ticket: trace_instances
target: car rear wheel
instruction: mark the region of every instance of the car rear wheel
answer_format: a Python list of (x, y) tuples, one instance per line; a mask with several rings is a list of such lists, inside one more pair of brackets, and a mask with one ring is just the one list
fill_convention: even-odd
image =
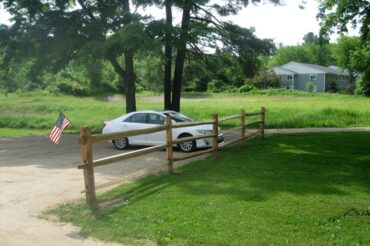
[[(183, 142), (178, 144), (178, 148), (182, 150), (180, 151), (187, 152), (191, 152), (195, 150), (196, 148), (196, 143), (194, 139), (193, 141), (189, 141)], [(185, 134), (183, 135), (182, 135), (178, 138), (191, 137), (193, 136), (189, 134)]]
[(129, 145), (128, 140), (127, 138), (122, 138), (124, 139), (119, 139), (113, 140), (113, 145), (114, 145), (116, 149), (121, 150), (127, 149)]

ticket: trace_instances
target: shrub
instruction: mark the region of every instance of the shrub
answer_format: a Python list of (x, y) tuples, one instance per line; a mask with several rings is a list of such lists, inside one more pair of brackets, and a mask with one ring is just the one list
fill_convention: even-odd
[(284, 88), (273, 88), (269, 89), (257, 89), (247, 92), (247, 94), (254, 95), (266, 95), (270, 96), (277, 95), (281, 96), (282, 95), (286, 95), (293, 96), (291, 95), (300, 96), (313, 96), (313, 94), (309, 93), (308, 93), (305, 91), (296, 90), (292, 90)]
[(135, 87), (137, 93), (143, 92), (144, 91), (144, 87), (140, 84), (136, 84)]
[(356, 82), (355, 94), (357, 95), (370, 96), (370, 72), (366, 73), (357, 77)]
[(281, 87), (282, 81), (281, 77), (277, 75), (272, 71), (263, 71), (265, 72), (261, 72), (252, 79), (250, 80), (246, 80), (245, 83), (250, 84), (260, 89), (274, 88), (278, 88)]
[(69, 94), (77, 96), (85, 96), (89, 95), (89, 91), (88, 87), (86, 87), (74, 81), (68, 81), (64, 80), (57, 84), (57, 87), (61, 93)]
[(195, 84), (194, 92), (195, 91), (199, 92), (203, 92), (207, 91), (207, 85), (209, 81), (209, 78), (205, 76), (205, 77), (200, 78)]
[(314, 83), (312, 82), (308, 82), (306, 85), (306, 91), (312, 93), (314, 90)]
[(238, 88), (237, 91), (239, 93), (243, 93), (247, 92), (258, 89), (253, 85), (249, 84), (245, 84), (247, 85), (244, 85)]
[(353, 95), (355, 90), (355, 85), (352, 83), (348, 83), (350, 84), (347, 84), (343, 91), (345, 94)]
[(47, 90), (50, 94), (55, 95), (59, 95), (60, 93), (60, 91), (58, 87), (54, 84), (50, 85), (46, 87), (46, 92)]
[(336, 82), (332, 81), (329, 83), (329, 92), (334, 93), (338, 91), (338, 86)]
[(207, 91), (213, 93), (219, 93), (226, 90), (227, 89), (227, 85), (222, 82), (223, 81), (217, 80), (213, 80), (207, 84)]

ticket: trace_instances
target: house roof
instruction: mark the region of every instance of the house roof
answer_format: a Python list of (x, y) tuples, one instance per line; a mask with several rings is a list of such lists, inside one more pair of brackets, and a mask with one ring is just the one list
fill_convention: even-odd
[[(279, 67), (278, 68), (276, 72), (274, 67), (274, 69), (275, 73), (280, 74), (291, 74), (291, 71), (292, 72), (298, 74), (336, 74), (340, 75), (347, 74), (342, 71), (333, 67), (327, 67), (314, 64), (301, 63), (292, 61)], [(289, 71), (290, 73), (285, 73), (285, 70)]]
[(329, 68), (330, 68), (337, 71), (339, 74), (347, 75), (348, 77), (349, 73), (347, 69), (344, 69), (334, 65), (330, 65)]
[(315, 66), (311, 64), (300, 63), (296, 62), (290, 62), (281, 66), (283, 68), (288, 69), (295, 72), (299, 74), (309, 74), (313, 73), (317, 74), (326, 73), (326, 71)]
[(280, 67), (275, 67), (271, 69), (278, 75), (283, 75), (281, 74), (288, 75), (292, 75), (296, 74), (296, 73), (287, 69)]

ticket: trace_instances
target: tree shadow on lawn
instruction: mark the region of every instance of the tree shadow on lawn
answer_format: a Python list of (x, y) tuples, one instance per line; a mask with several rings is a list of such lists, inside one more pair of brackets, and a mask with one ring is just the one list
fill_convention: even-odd
[[(295, 134), (270, 137), (263, 141), (257, 140), (247, 143), (246, 147), (235, 147), (222, 151), (219, 160), (215, 161), (208, 159), (194, 162), (176, 170), (176, 175), (169, 175), (151, 176), (138, 181), (131, 187), (123, 186), (108, 193), (109, 199), (126, 199), (131, 204), (150, 197), (153, 201), (170, 200), (201, 199), (193, 202), (202, 202), (203, 200), (218, 199), (222, 196), (225, 201), (263, 201), (281, 193), (290, 193), (301, 196), (312, 194), (348, 196), (353, 192), (369, 194), (370, 178), (370, 145), (369, 141), (370, 133), (320, 133), (318, 134)], [(194, 196), (201, 196), (201, 198), (194, 199)]]
[(221, 194), (234, 196), (241, 200), (262, 200), (281, 192), (287, 192), (300, 195), (311, 194), (340, 195), (348, 195), (346, 187), (350, 186), (369, 194), (370, 176), (370, 152), (369, 134), (339, 133), (319, 134), (304, 134), (277, 136), (261, 141), (253, 141), (244, 148), (237, 147), (227, 150), (221, 154), (218, 162), (205, 163), (203, 167), (198, 168), (184, 167), (185, 172), (195, 171), (201, 175), (198, 181), (194, 183), (190, 181), (184, 182), (183, 189), (194, 194)]

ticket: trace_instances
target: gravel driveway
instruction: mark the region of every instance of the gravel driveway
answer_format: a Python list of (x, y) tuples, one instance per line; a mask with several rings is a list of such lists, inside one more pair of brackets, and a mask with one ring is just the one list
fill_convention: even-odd
[[(39, 219), (38, 215), (46, 209), (68, 201), (85, 199), (82, 191), (84, 186), (82, 170), (76, 168), (80, 161), (80, 149), (77, 143), (78, 135), (70, 134), (64, 134), (59, 145), (53, 145), (47, 136), (32, 136), (9, 138), (0, 138), (0, 245), (111, 245), (90, 239), (85, 239), (78, 235), (79, 229), (69, 225), (58, 225), (54, 222)], [(151, 173), (156, 173), (162, 170), (167, 170), (165, 155), (165, 151), (159, 151), (113, 164), (94, 168), (97, 193), (104, 191), (104, 187), (130, 181)], [(111, 143), (103, 143), (93, 145), (95, 159), (123, 152), (116, 150)], [(187, 162), (175, 162), (175, 168)], [(174, 151), (174, 156), (181, 154), (181, 152)]]
[[(39, 219), (38, 215), (46, 209), (68, 201), (85, 199), (81, 192), (84, 186), (82, 171), (75, 168), (80, 162), (79, 146), (77, 142), (78, 135), (64, 134), (59, 145), (55, 145), (45, 136), (33, 136), (10, 138), (0, 138), (0, 246), (13, 245), (116, 245), (105, 243), (88, 238), (83, 238), (78, 234), (79, 229), (68, 224), (61, 225), (51, 221)], [(159, 151), (139, 157), (131, 159), (124, 162), (95, 168), (95, 179), (97, 188), (103, 187), (107, 184), (115, 184), (129, 181), (141, 176), (161, 170), (166, 170), (165, 161), (165, 151)], [(268, 130), (267, 133), (277, 133), (331, 131), (370, 131), (370, 128), (361, 128), (337, 129), (294, 129)], [(94, 144), (94, 159), (119, 153), (110, 143)], [(225, 135), (225, 139), (231, 139), (233, 134)], [(186, 162), (178, 162), (176, 166), (182, 165)], [(175, 151), (175, 155), (181, 154)]]

